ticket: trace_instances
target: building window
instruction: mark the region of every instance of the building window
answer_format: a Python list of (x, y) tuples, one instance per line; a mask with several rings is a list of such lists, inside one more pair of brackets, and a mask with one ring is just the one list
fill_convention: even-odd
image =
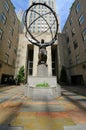
[(17, 54), (17, 48), (15, 46), (14, 49), (15, 54)]
[(8, 40), (8, 47), (10, 50), (11, 46), (11, 42), (12, 41)]
[(69, 46), (68, 51), (68, 53), (71, 54), (71, 50)]
[(73, 23), (73, 18), (71, 17), (69, 21), (70, 25)]
[(10, 32), (11, 36), (13, 36), (14, 30), (13, 28), (10, 28)]
[(85, 42), (86, 39), (86, 27), (82, 33), (82, 37)]
[(78, 44), (76, 40), (73, 42), (74, 48), (75, 50), (78, 46)]
[(13, 66), (15, 66), (15, 60), (14, 58), (12, 62)]
[(5, 63), (8, 63), (9, 57), (9, 55), (7, 54), (5, 54), (5, 58), (4, 59)]
[(4, 3), (4, 6), (8, 13), (9, 10), (9, 6), (6, 0)]
[(67, 35), (66, 40), (68, 44), (69, 42), (69, 37)]
[(13, 20), (14, 26), (16, 22), (16, 18), (14, 16), (14, 22)]
[(80, 25), (83, 24), (84, 20), (85, 20), (83, 14), (81, 14), (79, 18), (79, 23)]
[(1, 28), (0, 31), (0, 41), (2, 38), (3, 32)]
[(18, 43), (19, 42), (19, 38), (17, 36), (16, 42)]
[(52, 0), (52, 7), (54, 10), (54, 4)]
[(68, 33), (68, 30), (66, 26), (65, 31), (64, 33)]
[(73, 37), (75, 34), (75, 28), (73, 28), (71, 32)]
[(76, 6), (76, 12), (78, 13), (81, 7), (80, 2), (78, 2)]
[(72, 65), (73, 64), (72, 59), (69, 59), (69, 65)]
[(40, 6), (39, 4), (39, 8), (40, 10)]
[(78, 55), (80, 54), (76, 55), (76, 63), (80, 63), (80, 55)]
[(0, 16), (0, 21), (4, 24), (6, 24), (6, 17), (4, 13), (3, 12)]

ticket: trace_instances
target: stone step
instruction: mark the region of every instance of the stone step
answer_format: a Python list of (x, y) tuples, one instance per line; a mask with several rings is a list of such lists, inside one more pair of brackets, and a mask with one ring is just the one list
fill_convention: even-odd
[(28, 77), (28, 82), (29, 86), (37, 87), (36, 86), (37, 84), (42, 83), (48, 83), (50, 87), (57, 87), (56, 77), (52, 76), (53, 77), (40, 77), (30, 76), (32, 77)]
[(0, 130), (23, 130), (23, 128), (21, 127), (17, 127), (6, 125), (0, 125)]
[[(25, 86), (25, 88), (24, 95), (31, 98), (32, 99), (36, 99), (37, 101), (39, 98), (38, 96), (35, 95), (39, 95), (40, 95), (40, 97), (41, 97), (41, 100), (50, 100), (54, 98), (62, 96), (61, 95), (61, 88), (59, 84), (57, 84), (56, 79), (56, 77), (54, 76), (48, 77), (44, 77), (32, 76), (28, 76), (28, 82)], [(46, 88), (40, 87), (42, 88), (35, 87), (39, 84), (45, 84), (43, 83), (48, 83), (49, 87), (44, 87)], [(42, 95), (39, 93), (44, 94)], [(38, 98), (37, 99), (35, 98), (37, 97)], [(48, 96), (49, 94), (49, 98)], [(46, 99), (45, 98), (46, 95)]]
[(51, 87), (43, 88), (31, 87), (29, 86), (25, 87), (24, 94), (24, 96), (29, 97), (32, 99), (38, 100), (38, 99), (42, 100), (46, 98), (46, 100), (50, 100), (54, 98), (62, 96), (61, 95), (61, 89), (59, 85), (56, 87)]
[(77, 126), (78, 126), (80, 130), (86, 130), (86, 124), (77, 124)]
[(86, 130), (86, 124), (77, 124), (79, 125), (71, 126), (64, 126), (64, 130)]

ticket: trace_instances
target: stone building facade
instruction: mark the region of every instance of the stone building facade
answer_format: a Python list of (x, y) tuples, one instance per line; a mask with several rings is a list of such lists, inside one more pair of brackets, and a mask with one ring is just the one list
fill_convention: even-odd
[(0, 0), (0, 85), (1, 83), (3, 84), (7, 84), (9, 81), (10, 80), (14, 77), (15, 69), (16, 56), (17, 52), (19, 31), (19, 23), (16, 15), (14, 6), (13, 5), (10, 0)]
[(78, 85), (83, 85), (85, 84), (86, 86), (86, 5), (85, 7), (86, 3), (86, 0), (75, 0), (70, 10), (70, 13), (67, 20), (62, 32), (62, 35), (60, 36), (65, 35), (64, 40), (64, 41), (62, 40), (60, 41), (61, 45), (59, 45), (63, 48), (62, 51), (64, 54), (66, 50), (67, 55), (63, 55), (63, 59), (65, 59), (64, 61), (62, 60), (63, 63), (62, 63), (66, 68), (67, 72), (68, 70), (68, 75), (69, 83), (75, 84)]

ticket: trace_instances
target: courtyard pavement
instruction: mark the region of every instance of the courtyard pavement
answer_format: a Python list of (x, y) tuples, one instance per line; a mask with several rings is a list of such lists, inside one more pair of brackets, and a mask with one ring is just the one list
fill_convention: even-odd
[[(86, 95), (85, 97), (86, 92), (84, 88), (83, 91), (84, 94), (80, 93), (80, 88), (79, 90), (78, 88), (76, 93), (71, 89), (67, 89), (70, 87), (62, 87), (62, 96), (61, 96), (57, 98), (51, 98), (50, 94), (47, 90), (43, 93), (42, 94), (42, 90), (38, 92), (36, 96), (36, 101), (35, 98), (29, 98), (24, 96), (25, 87), (23, 86), (9, 86), (5, 88), (0, 88), (0, 130), (24, 130), (86, 130)], [(38, 95), (38, 99), (37, 97)], [(42, 97), (43, 95), (43, 99)]]

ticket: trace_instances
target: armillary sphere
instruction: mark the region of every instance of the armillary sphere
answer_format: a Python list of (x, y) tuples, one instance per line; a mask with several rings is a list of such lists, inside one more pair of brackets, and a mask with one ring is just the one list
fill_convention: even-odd
[[(24, 17), (24, 24), (26, 28), (26, 33), (25, 35), (32, 44), (39, 46), (49, 46), (53, 44), (54, 44), (57, 39), (58, 27), (58, 21), (57, 16), (55, 12), (54, 10), (53, 12), (53, 9), (45, 3), (34, 3), (25, 11), (24, 15), (23, 19)], [(45, 42), (43, 43), (41, 43), (41, 39), (42, 35), (46, 34), (45, 33), (47, 34), (48, 33), (50, 34), (50, 38), (47, 39), (49, 40), (46, 40), (44, 39)], [(38, 29), (35, 33), (34, 29), (37, 25), (37, 29)], [(32, 30), (33, 28), (33, 32)]]

